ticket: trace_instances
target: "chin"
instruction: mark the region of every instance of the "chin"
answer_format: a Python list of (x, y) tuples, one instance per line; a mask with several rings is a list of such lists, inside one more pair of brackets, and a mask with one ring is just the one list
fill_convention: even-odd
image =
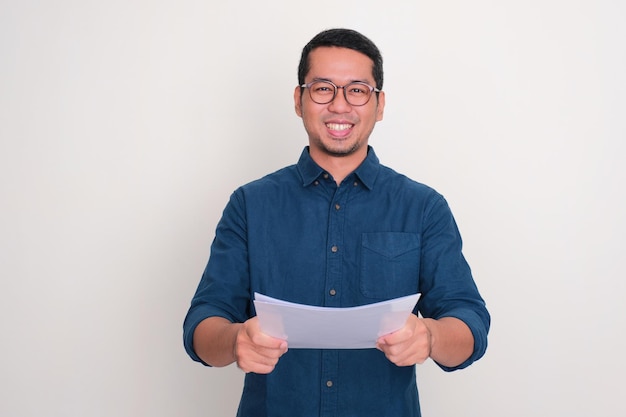
[(335, 148), (325, 147), (324, 150), (327, 154), (338, 157), (344, 157), (352, 155), (357, 152), (360, 148), (360, 146), (356, 145), (355, 146), (349, 147), (337, 147)]
[(360, 142), (355, 142), (348, 139), (340, 139), (330, 138), (332, 139), (323, 140), (319, 142), (320, 147), (327, 153), (331, 154), (342, 155), (348, 155), (352, 154), (358, 150), (361, 146)]

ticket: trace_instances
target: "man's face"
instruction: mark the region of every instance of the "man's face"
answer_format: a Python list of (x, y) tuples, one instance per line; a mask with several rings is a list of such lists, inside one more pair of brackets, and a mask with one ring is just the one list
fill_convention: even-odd
[[(377, 121), (382, 120), (384, 107), (384, 92), (379, 93), (379, 99), (374, 92), (368, 102), (361, 106), (350, 105), (345, 99), (342, 89), (338, 89), (334, 100), (326, 104), (317, 104), (311, 99), (308, 90), (301, 94), (300, 88), (296, 87), (294, 97), (296, 113), (301, 117), (309, 137), (310, 152), (313, 159), (317, 156), (321, 158), (355, 156), (366, 158), (368, 139)], [(329, 47), (318, 47), (309, 54), (310, 69), (305, 79), (305, 83), (319, 79), (328, 80), (338, 86), (343, 86), (356, 81), (360, 81), (376, 87), (372, 72), (373, 61), (364, 54), (347, 48)]]

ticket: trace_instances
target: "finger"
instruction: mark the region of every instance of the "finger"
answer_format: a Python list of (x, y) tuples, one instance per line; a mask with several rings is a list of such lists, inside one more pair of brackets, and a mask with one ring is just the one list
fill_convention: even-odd
[(237, 365), (246, 372), (264, 373), (270, 373), (278, 362), (281, 355), (280, 352), (275, 349), (267, 349), (252, 345), (247, 345), (240, 350), (237, 360)]
[(256, 344), (251, 340), (244, 338), (238, 345), (235, 353), (238, 367), (246, 372), (253, 372), (266, 374), (272, 371), (280, 358), (287, 350), (287, 342), (279, 340), (278, 348), (274, 346), (274, 342), (269, 344), (273, 345), (269, 347)]

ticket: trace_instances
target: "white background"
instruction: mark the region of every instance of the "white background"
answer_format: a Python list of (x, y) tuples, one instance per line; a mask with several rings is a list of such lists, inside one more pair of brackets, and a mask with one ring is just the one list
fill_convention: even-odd
[(378, 43), (385, 58), (387, 108), (370, 141), (383, 163), (437, 189), (448, 198), (464, 238), (466, 254), (494, 319), (486, 358), (464, 371), (445, 374), (430, 362), (417, 369), (425, 417), (624, 416), (626, 306), (624, 301), (626, 88), (626, 7), (624, 2), (604, 0), (350, 1), (184, 1), (0, 0), (0, 416), (234, 416), (244, 375), (235, 366), (210, 370), (189, 360), (181, 345), (182, 320), (206, 262), (216, 223), (231, 192), (239, 185), (296, 161), (307, 139), (291, 102), (301, 47), (320, 30), (340, 26), (358, 29)]

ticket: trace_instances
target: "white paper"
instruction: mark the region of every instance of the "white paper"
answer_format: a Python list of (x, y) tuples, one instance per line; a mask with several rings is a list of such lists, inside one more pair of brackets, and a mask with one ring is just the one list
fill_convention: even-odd
[(420, 294), (411, 295), (373, 304), (346, 308), (322, 307), (293, 303), (269, 297), (255, 292), (255, 298), (254, 302), (261, 329), (264, 333), (274, 337), (287, 340), (289, 348), (344, 349), (374, 348), (377, 340), (380, 336), (391, 333), (403, 327), (407, 319), (418, 301)]

